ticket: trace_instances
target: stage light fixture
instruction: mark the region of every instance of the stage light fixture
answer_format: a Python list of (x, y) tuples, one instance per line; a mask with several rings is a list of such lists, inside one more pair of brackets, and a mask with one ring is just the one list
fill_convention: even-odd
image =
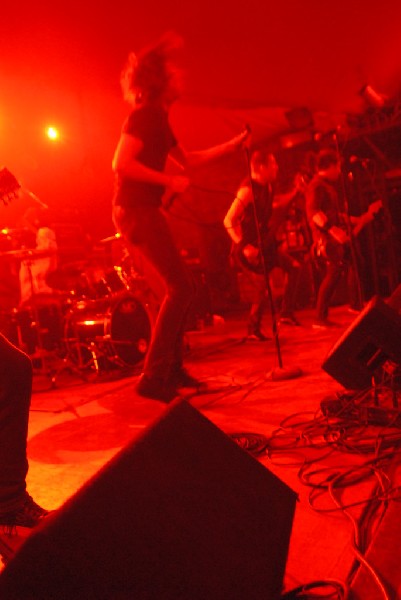
[(388, 99), (385, 95), (377, 91), (369, 84), (366, 84), (360, 89), (359, 94), (365, 101), (368, 106), (374, 108), (383, 108), (386, 103)]
[(56, 127), (52, 126), (49, 126), (46, 131), (47, 136), (50, 140), (54, 141), (58, 140), (60, 136), (59, 131)]

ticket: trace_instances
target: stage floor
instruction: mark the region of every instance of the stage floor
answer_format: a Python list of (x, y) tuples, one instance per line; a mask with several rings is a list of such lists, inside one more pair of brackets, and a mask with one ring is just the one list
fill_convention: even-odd
[[(285, 591), (316, 581), (336, 580), (345, 583), (353, 568), (355, 556), (352, 546), (354, 527), (352, 520), (338, 506), (356, 504), (349, 510), (356, 520), (367, 512), (377, 483), (375, 476), (363, 477), (347, 485), (343, 482), (331, 488), (330, 481), (358, 468), (374, 456), (383, 429), (354, 424), (346, 444), (339, 439), (344, 432), (321, 421), (320, 404), (323, 399), (335, 397), (344, 391), (341, 385), (322, 370), (321, 365), (328, 351), (355, 319), (345, 306), (332, 308), (331, 317), (343, 325), (339, 329), (317, 330), (312, 328), (313, 312), (308, 309), (299, 312), (301, 327), (281, 326), (278, 337), (284, 374), (297, 368), (303, 372), (293, 379), (274, 380), (282, 372), (278, 367), (277, 345), (271, 340), (263, 343), (244, 341), (246, 312), (214, 318), (213, 325), (188, 333), (187, 365), (192, 373), (208, 384), (208, 392), (186, 397), (188, 402), (243, 447), (298, 494), (284, 581)], [(53, 390), (46, 375), (36, 373), (30, 417), (28, 451), (30, 466), (27, 487), (36, 501), (50, 509), (57, 509), (122, 448), (150, 426), (167, 409), (165, 404), (137, 397), (133, 389), (140, 368), (139, 364), (132, 373), (105, 374), (89, 384), (68, 371), (59, 375)], [(271, 335), (270, 319), (266, 317), (265, 332)]]

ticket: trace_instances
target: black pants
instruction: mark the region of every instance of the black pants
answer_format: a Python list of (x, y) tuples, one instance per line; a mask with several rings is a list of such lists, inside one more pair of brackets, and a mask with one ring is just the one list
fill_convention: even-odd
[(318, 320), (323, 321), (327, 319), (329, 311), (331, 300), (338, 285), (347, 267), (346, 263), (334, 261), (333, 262), (327, 261), (323, 264), (324, 271), (324, 275), (319, 287), (317, 295), (316, 307), (317, 317)]
[[(281, 268), (284, 272), (286, 276), (286, 281), (280, 311), (281, 316), (287, 316), (292, 315), (295, 309), (300, 270), (301, 266), (299, 262), (286, 252), (278, 250), (274, 260), (274, 266), (270, 266), (270, 272), (275, 267)], [(266, 286), (266, 281), (265, 276), (248, 271), (248, 275), (252, 280), (255, 291), (255, 298), (251, 305), (248, 326), (250, 332), (260, 330), (263, 316), (269, 302)]]
[(113, 218), (117, 228), (121, 233), (127, 245), (128, 251), (139, 250), (156, 271), (164, 283), (165, 291), (155, 323), (149, 348), (145, 359), (144, 373), (150, 377), (155, 377), (168, 380), (171, 372), (182, 366), (183, 356), (183, 343), (187, 314), (195, 294), (195, 287), (193, 279), (182, 258), (173, 239), (169, 226), (162, 212), (156, 207), (142, 207), (134, 209), (126, 209), (116, 205), (113, 212)]
[(0, 333), (0, 514), (11, 512), (19, 508), (25, 496), (26, 490), (26, 477), (28, 469), (27, 452), (27, 439), (29, 412), (32, 388), (32, 366), (30, 358), (9, 342), (4, 336)]

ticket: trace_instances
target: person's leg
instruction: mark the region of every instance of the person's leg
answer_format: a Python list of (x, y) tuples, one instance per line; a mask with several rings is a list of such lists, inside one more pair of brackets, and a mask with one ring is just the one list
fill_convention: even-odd
[(341, 264), (333, 262), (328, 262), (326, 266), (326, 273), (318, 291), (316, 310), (317, 314), (317, 320), (321, 322), (327, 321), (329, 312), (330, 302), (340, 280), (341, 279), (344, 267)]
[(0, 514), (8, 513), (19, 507), (25, 496), (28, 465), (26, 450), (29, 413), (32, 383), (32, 366), (29, 357), (10, 343), (5, 337), (0, 334)]
[(174, 393), (174, 388), (177, 384), (176, 373), (182, 369), (183, 355), (183, 340), (187, 315), (194, 293), (194, 287), (192, 278), (183, 261), (173, 239), (170, 229), (163, 214), (157, 208), (149, 208), (134, 213), (120, 215), (116, 220), (117, 226), (129, 242), (128, 249), (130, 250), (132, 245), (143, 254), (145, 258), (157, 272), (164, 284), (165, 294), (160, 306), (154, 326), (151, 340), (144, 364), (144, 375), (138, 389), (139, 393), (146, 392), (146, 387), (150, 389), (149, 397), (159, 397), (165, 400), (170, 398)]
[(176, 247), (169, 228), (163, 215), (158, 210), (151, 218), (151, 222), (147, 221), (143, 225), (146, 230), (146, 237), (139, 245), (140, 250), (157, 271), (165, 283), (166, 293), (162, 302), (155, 324), (151, 342), (145, 361), (144, 373), (151, 377), (156, 377), (168, 380), (171, 374), (172, 369), (182, 365), (183, 338), (187, 313), (194, 295), (194, 288), (192, 279)]
[(15, 532), (15, 527), (19, 526), (31, 528), (38, 524), (41, 519), (47, 515), (48, 511), (36, 504), (26, 490), (26, 477), (28, 469), (27, 450), (27, 440), (29, 413), (32, 387), (32, 366), (30, 358), (9, 342), (4, 336), (0, 333), (0, 527)]
[(299, 323), (298, 322), (294, 315), (297, 297), (297, 290), (299, 281), (301, 266), (299, 262), (290, 255), (284, 252), (278, 252), (277, 259), (277, 266), (281, 268), (286, 274), (286, 280), (280, 313), (281, 319), (284, 322), (288, 321), (288, 323), (296, 325)]

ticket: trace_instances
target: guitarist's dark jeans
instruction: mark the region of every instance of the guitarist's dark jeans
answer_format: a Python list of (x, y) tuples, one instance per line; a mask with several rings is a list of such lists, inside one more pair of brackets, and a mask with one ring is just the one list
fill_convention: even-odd
[(0, 333), (0, 514), (12, 512), (19, 509), (26, 497), (26, 477), (28, 469), (27, 453), (26, 451), (29, 414), (32, 386), (32, 366), (30, 358), (10, 343), (4, 336)]
[(326, 262), (325, 269), (325, 274), (318, 291), (316, 306), (317, 312), (317, 318), (319, 321), (323, 321), (327, 320), (328, 316), (331, 299), (340, 281), (346, 267), (345, 263), (333, 261), (335, 262)]
[[(297, 290), (301, 265), (296, 260), (286, 253), (278, 251), (275, 260), (275, 266), (280, 268), (285, 272), (287, 279), (285, 286), (281, 306), (280, 313), (281, 317), (290, 316), (294, 313), (297, 296)], [(268, 305), (269, 300), (267, 295), (265, 279), (263, 275), (259, 275), (248, 271), (250, 277), (251, 277), (254, 284), (256, 296), (254, 301), (251, 306), (248, 323), (248, 328), (250, 333), (260, 330), (263, 315)]]
[(161, 304), (154, 327), (150, 344), (146, 357), (144, 367), (144, 373), (151, 378), (161, 379), (167, 381), (174, 372), (182, 367), (183, 355), (183, 343), (187, 314), (195, 294), (195, 287), (193, 278), (186, 266), (177, 248), (166, 220), (162, 212), (156, 207), (142, 207), (127, 209), (117, 206), (113, 210), (113, 218), (116, 226), (126, 240), (128, 249), (133, 247), (141, 252), (154, 268), (164, 283), (166, 292)]

